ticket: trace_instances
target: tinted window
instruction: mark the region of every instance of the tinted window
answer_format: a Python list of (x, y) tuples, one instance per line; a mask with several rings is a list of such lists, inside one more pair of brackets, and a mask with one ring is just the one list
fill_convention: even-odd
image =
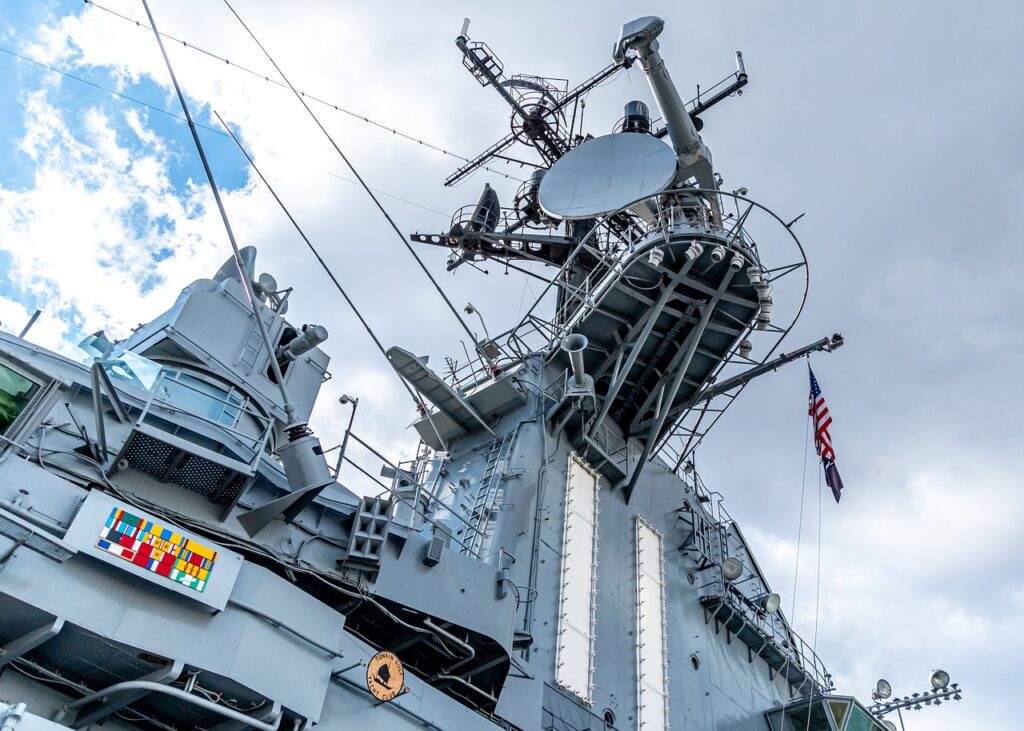
[(5, 434), (10, 426), (23, 411), (31, 399), (39, 389), (39, 385), (0, 363), (0, 434)]

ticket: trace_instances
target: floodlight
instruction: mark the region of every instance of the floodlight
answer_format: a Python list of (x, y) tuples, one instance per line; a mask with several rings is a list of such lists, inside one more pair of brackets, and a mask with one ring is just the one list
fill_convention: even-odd
[(934, 690), (939, 690), (946, 688), (950, 682), (950, 675), (945, 671), (940, 669), (932, 672), (929, 677), (929, 681)]
[(278, 291), (278, 285), (274, 277), (268, 273), (263, 273), (259, 275), (257, 282), (258, 287), (263, 293), (270, 294)]
[(715, 263), (719, 263), (724, 259), (726, 251), (724, 246), (722, 244), (718, 244), (711, 252), (711, 260)]
[(686, 249), (685, 256), (688, 261), (692, 261), (698, 258), (702, 254), (704, 249), (703, 245), (695, 241)]
[(760, 267), (756, 265), (752, 265), (748, 268), (747, 273), (748, 279), (751, 284), (757, 286), (762, 280), (762, 271)]
[(743, 257), (739, 253), (735, 253), (731, 259), (730, 264), (730, 268), (735, 271), (739, 271), (743, 267), (744, 261)]
[(886, 699), (890, 697), (892, 692), (891, 684), (884, 678), (878, 680), (872, 692), (872, 697), (876, 699)]
[(744, 568), (743, 562), (736, 558), (727, 558), (722, 564), (722, 573), (725, 579), (729, 581), (733, 581), (737, 579), (743, 574)]
[(889, 731), (897, 731), (897, 726), (891, 721), (887, 720), (883, 720), (882, 723), (885, 728)]
[(745, 339), (740, 342), (739, 347), (739, 353), (740, 357), (744, 358), (748, 358), (751, 354), (752, 350), (752, 344), (749, 339)]
[(759, 599), (759, 603), (763, 610), (768, 614), (773, 614), (778, 611), (781, 604), (781, 598), (779, 594), (775, 593), (768, 593)]
[(649, 251), (648, 262), (653, 267), (659, 267), (664, 259), (664, 251), (659, 247), (655, 247)]

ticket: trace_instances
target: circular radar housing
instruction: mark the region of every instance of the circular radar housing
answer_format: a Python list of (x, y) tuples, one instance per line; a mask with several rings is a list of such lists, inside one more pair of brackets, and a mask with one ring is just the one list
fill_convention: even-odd
[(571, 150), (553, 164), (544, 176), (539, 187), (539, 203), (545, 213), (556, 219), (573, 220), (593, 218), (614, 212), (633, 202), (659, 193), (670, 187), (675, 180), (677, 169), (677, 157), (673, 150), (662, 141), (650, 135), (633, 133), (616, 133), (587, 141)]

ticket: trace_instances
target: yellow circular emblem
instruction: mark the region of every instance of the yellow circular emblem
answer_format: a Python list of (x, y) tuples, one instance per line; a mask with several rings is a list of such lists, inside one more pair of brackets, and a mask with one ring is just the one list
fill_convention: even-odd
[(371, 658), (367, 666), (366, 678), (368, 691), (380, 701), (390, 701), (400, 693), (404, 685), (404, 668), (398, 657), (391, 652), (379, 652)]

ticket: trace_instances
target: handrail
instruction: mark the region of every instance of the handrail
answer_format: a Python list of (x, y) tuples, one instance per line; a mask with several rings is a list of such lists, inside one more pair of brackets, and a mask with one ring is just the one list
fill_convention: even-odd
[(186, 692), (177, 688), (154, 682), (138, 680), (119, 683), (90, 694), (62, 706), (58, 714), (62, 714), (96, 701), (109, 700), (110, 696), (137, 690), (159, 693), (172, 696), (199, 707), (261, 731), (277, 731), (283, 718), (282, 707), (275, 700), (269, 717), (273, 719), (272, 723), (263, 722), (242, 713)]
[(274, 627), (279, 628), (310, 644), (333, 658), (341, 658), (345, 655), (339, 651), (332, 649), (291, 626), (286, 622), (244, 602), (234, 599), (228, 599), (227, 604), (265, 621)]
[(707, 594), (728, 606), (731, 612), (738, 612), (742, 614), (745, 621), (771, 640), (775, 646), (802, 669), (811, 682), (821, 690), (827, 691), (832, 689), (831, 675), (818, 655), (796, 631), (783, 619), (779, 618), (785, 627), (782, 638), (784, 642), (779, 641), (780, 632), (774, 621), (770, 621), (767, 615), (755, 609), (748, 598), (737, 589), (727, 585), (723, 580), (715, 579), (703, 588), (711, 587)]

